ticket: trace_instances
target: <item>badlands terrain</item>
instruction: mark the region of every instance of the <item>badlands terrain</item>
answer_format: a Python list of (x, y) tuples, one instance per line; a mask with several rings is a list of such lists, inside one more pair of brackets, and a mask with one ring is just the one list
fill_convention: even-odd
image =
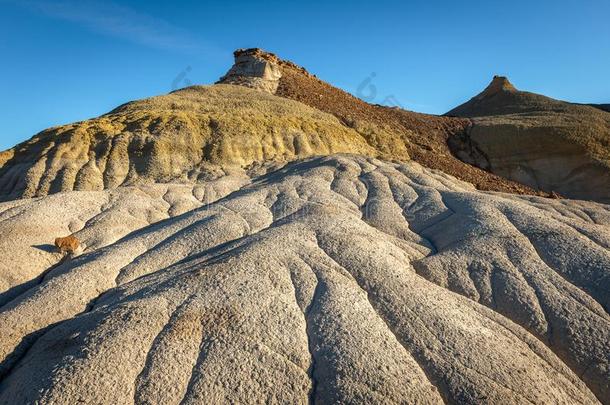
[(518, 90), (504, 77), (496, 76), (484, 91), (466, 103), (450, 111), (446, 115), (474, 117), (466, 133), (452, 139), (456, 155), (463, 160), (487, 169), (499, 175), (538, 189), (557, 192), (568, 197), (610, 203), (610, 114), (603, 110), (604, 105), (598, 106), (580, 105), (556, 100), (543, 96)]
[[(165, 95), (128, 103), (100, 117), (44, 131), (0, 155), (0, 353), (0, 403), (194, 404), (199, 403), (460, 403), (610, 404), (610, 213), (607, 170), (610, 114), (600, 107), (571, 104), (516, 90), (506, 78), (495, 78), (486, 91), (444, 116), (432, 116), (366, 103), (323, 82), (300, 67), (259, 49), (236, 51), (236, 63), (216, 85), (190, 87)], [(74, 254), (60, 255), (52, 244), (56, 236), (74, 235), (82, 244)]]

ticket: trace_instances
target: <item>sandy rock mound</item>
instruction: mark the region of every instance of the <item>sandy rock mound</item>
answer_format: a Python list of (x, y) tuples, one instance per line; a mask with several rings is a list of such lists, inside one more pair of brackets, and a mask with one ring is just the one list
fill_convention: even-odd
[[(203, 402), (378, 403), (587, 403), (610, 402), (610, 288), (610, 208), (601, 204), (479, 192), (469, 184), (413, 163), (395, 164), (364, 157), (341, 155), (296, 162), (256, 178), (222, 199), (146, 227), (115, 242), (55, 267), (39, 282), (0, 307), (0, 403), (199, 403)], [(70, 200), (75, 193), (68, 193), (20, 203), (22, 208), (59, 198)], [(18, 255), (17, 251), (1, 251), (4, 256)]]
[(213, 86), (194, 86), (166, 95), (128, 103), (98, 118), (46, 130), (24, 143), (0, 155), (0, 200), (8, 200), (16, 198), (41, 196), (58, 192), (76, 190), (104, 190), (126, 185), (160, 182), (178, 182), (191, 183), (215, 177), (223, 173), (222, 168), (246, 167), (254, 163), (274, 161), (283, 162), (314, 155), (323, 155), (340, 152), (350, 152), (373, 156), (379, 153), (366, 142), (365, 135), (343, 125), (334, 117), (300, 103), (238, 86), (217, 85)]
[(57, 235), (73, 234), (83, 245), (84, 253), (88, 253), (113, 243), (132, 232), (165, 219), (179, 215), (219, 199), (248, 183), (251, 179), (244, 173), (221, 176), (218, 180), (197, 184), (155, 184), (120, 188), (96, 192), (86, 192), (70, 193), (69, 197), (63, 194), (54, 194), (43, 199), (19, 200), (12, 202), (0, 203), (0, 252), (4, 252), (0, 265), (0, 306), (22, 292), (41, 282), (48, 271), (66, 259), (52, 244)]
[(520, 183), (549, 192), (554, 191), (571, 198), (588, 199), (606, 203), (610, 203), (610, 115), (601, 108), (564, 102), (528, 92), (519, 91), (504, 77), (495, 77), (490, 85), (481, 93), (466, 103), (450, 111), (447, 115), (465, 117), (471, 117), (473, 124), (465, 133), (453, 135), (448, 141), (454, 153), (463, 160)]

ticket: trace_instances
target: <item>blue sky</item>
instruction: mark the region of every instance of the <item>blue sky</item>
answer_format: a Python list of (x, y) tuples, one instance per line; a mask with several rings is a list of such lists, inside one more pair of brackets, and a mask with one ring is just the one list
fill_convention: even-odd
[[(431, 113), (443, 113), (480, 91), (496, 73), (506, 75), (519, 88), (574, 102), (610, 103), (610, 0), (448, 1), (316, 1), (215, 2), (187, 1), (182, 2), (71, 0), (0, 0), (0, 149), (6, 149), (47, 127), (98, 116), (127, 101), (165, 93), (178, 85), (212, 83), (231, 66), (233, 49), (244, 47), (261, 47), (300, 64), (330, 83), (379, 103), (390, 97), (406, 109)], [(375, 95), (367, 91), (357, 92), (363, 83), (374, 85)]]

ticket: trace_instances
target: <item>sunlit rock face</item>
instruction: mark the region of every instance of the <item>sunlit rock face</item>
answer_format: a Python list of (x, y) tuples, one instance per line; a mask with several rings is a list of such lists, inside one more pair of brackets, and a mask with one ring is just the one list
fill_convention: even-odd
[(278, 59), (275, 55), (265, 52), (257, 48), (241, 49), (234, 52), (235, 63), (224, 77), (219, 80), (219, 83), (240, 85), (274, 94), (278, 87), (282, 74)]
[[(542, 123), (559, 129), (556, 119), (572, 119), (575, 111), (563, 103), (521, 92), (500, 76), (461, 113), (468, 115), (472, 106), (489, 112), (471, 119), (433, 116), (369, 104), (323, 82), (300, 67), (257, 49), (236, 51), (236, 64), (218, 85), (189, 87), (161, 96), (127, 103), (100, 117), (46, 130), (0, 155), (0, 383), (0, 404), (40, 403), (195, 404), (205, 403), (610, 404), (610, 206), (590, 201), (562, 199), (500, 177), (488, 169), (540, 188), (553, 172), (555, 183), (574, 188), (577, 182), (562, 178), (569, 167), (604, 158), (604, 138), (587, 133), (580, 141), (540, 129)], [(57, 237), (79, 241), (78, 250), (62, 253), (52, 244)], [(579, 170), (581, 183), (602, 190), (608, 185)], [(546, 106), (546, 113), (506, 110), (506, 105), (519, 109)]]
[(193, 86), (164, 95), (127, 103), (102, 116), (88, 120), (45, 130), (27, 141), (0, 155), (0, 200), (36, 197), (66, 191), (101, 191), (125, 185), (177, 182), (190, 184), (214, 178), (225, 173), (246, 170), (251, 166), (274, 162), (282, 163), (304, 157), (344, 152), (376, 156), (379, 152), (367, 142), (367, 134), (345, 126), (335, 117), (295, 101), (239, 86), (219, 84), (211, 86)]

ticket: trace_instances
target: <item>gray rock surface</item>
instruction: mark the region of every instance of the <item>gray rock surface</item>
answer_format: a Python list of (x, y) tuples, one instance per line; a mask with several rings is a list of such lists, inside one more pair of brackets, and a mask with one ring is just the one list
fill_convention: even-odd
[[(441, 172), (428, 170), (413, 162), (401, 165), (353, 155), (335, 155), (290, 163), (279, 170), (249, 179), (225, 179), (235, 190), (205, 203), (187, 186), (155, 186), (175, 190), (175, 201), (187, 201), (174, 217), (155, 222), (120, 214), (95, 229), (102, 239), (79, 256), (46, 270), (40, 259), (36, 272), (47, 272), (40, 282), (20, 291), (0, 308), (0, 403), (276, 403), (558, 403), (610, 403), (610, 206), (594, 203), (482, 192)], [(70, 226), (62, 216), (82, 215), (79, 224), (100, 210), (111, 215), (121, 204), (102, 204), (113, 192), (69, 192), (0, 206), (0, 220), (10, 221), (11, 213), (34, 212), (37, 205), (58, 211), (44, 225), (54, 233)], [(38, 254), (27, 247), (41, 242), (34, 233), (25, 233), (9, 247), (1, 247), (4, 259), (22, 263)], [(156, 207), (163, 198), (147, 193), (146, 206)], [(72, 200), (96, 202), (75, 210), (67, 203)], [(120, 187), (114, 193), (127, 196), (137, 192)], [(120, 232), (109, 231), (118, 222), (125, 224)], [(65, 211), (54, 199), (66, 202)]]
[(179, 215), (225, 196), (251, 180), (244, 174), (228, 176), (201, 184), (158, 184), (124, 187), (106, 191), (90, 192), (78, 192), (52, 195), (47, 198), (0, 203), (0, 252), (7, 252), (0, 263), (0, 306), (34, 284), (40, 282), (46, 271), (65, 259), (52, 244), (56, 237), (73, 234), (84, 245), (78, 254), (91, 252), (115, 242), (131, 232), (170, 217)]
[[(610, 203), (610, 169), (592, 158), (586, 147), (561, 136), (561, 132), (571, 132), (577, 134), (576, 126), (585, 127), (577, 123), (575, 119), (554, 117), (566, 121), (560, 129), (556, 121), (544, 119), (517, 115), (497, 117), (482, 117), (474, 119), (474, 125), (468, 130), (468, 137), (486, 159), (486, 163), (472, 162), (480, 167), (486, 168), (499, 175), (534, 188), (558, 193), (568, 197)], [(608, 121), (610, 129), (610, 114), (604, 113), (609, 116)]]

